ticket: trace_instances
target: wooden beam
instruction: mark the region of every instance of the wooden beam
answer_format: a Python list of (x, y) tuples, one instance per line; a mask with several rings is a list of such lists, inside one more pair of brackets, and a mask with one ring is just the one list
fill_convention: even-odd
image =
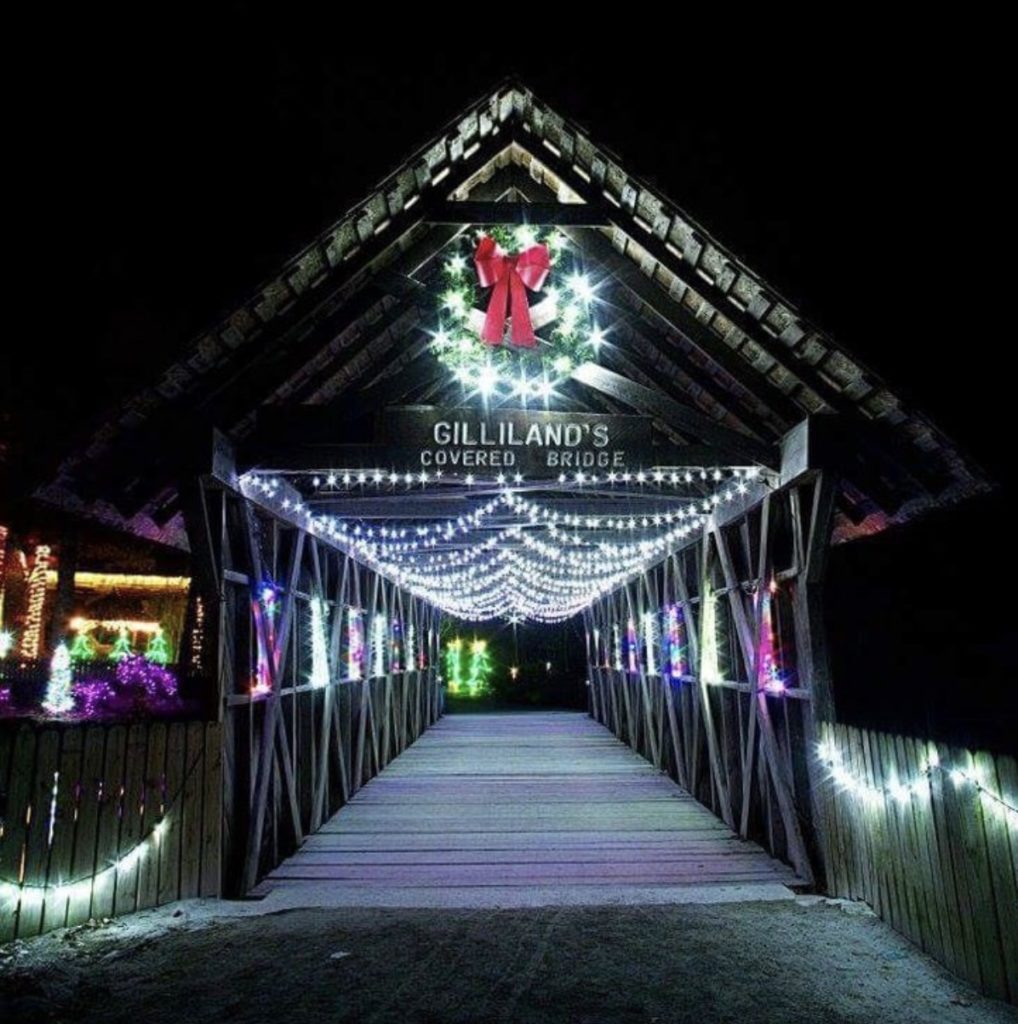
[(426, 222), (434, 224), (477, 225), (512, 225), (605, 227), (611, 223), (603, 203), (594, 202), (586, 203), (530, 202), (455, 200), (434, 205), (425, 215)]
[(776, 469), (779, 464), (779, 454), (776, 448), (723, 426), (696, 410), (684, 405), (664, 394), (634, 382), (598, 364), (587, 362), (573, 370), (572, 379), (622, 401), (640, 413), (659, 417), (684, 432), (690, 433), (727, 453), (727, 462), (757, 464)]

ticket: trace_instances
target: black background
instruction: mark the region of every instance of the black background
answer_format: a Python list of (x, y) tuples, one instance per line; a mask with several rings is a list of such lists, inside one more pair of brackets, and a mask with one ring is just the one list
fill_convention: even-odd
[[(2, 422), (8, 494), (88, 427), (101, 410), (150, 381), (211, 319), (242, 297), (474, 98), (510, 71), (620, 155), (629, 170), (649, 179), (960, 442), (1000, 485), (993, 497), (834, 553), (830, 612), (839, 702), (844, 714), (916, 731), (1007, 744), (1016, 711), (1012, 499), (1010, 271), (991, 246), (1010, 211), (1003, 80), (994, 78), (993, 25), (917, 24), (761, 25), (739, 41), (735, 14), (716, 25), (625, 23), (600, 31), (590, 11), (560, 34), (546, 26), (547, 12), (505, 12), (494, 35), (474, 16), (434, 8), (430, 28), (418, 31), (392, 10), (369, 12), (375, 19), (314, 22), (288, 5), (266, 18), (247, 5), (229, 4), (201, 17), (92, 12), (78, 25), (59, 17), (19, 37), (17, 59), (24, 62), (8, 124), (11, 223), (28, 213), (25, 243), (12, 256), (24, 277), (6, 346)], [(387, 32), (415, 42), (412, 53), (387, 42)]]

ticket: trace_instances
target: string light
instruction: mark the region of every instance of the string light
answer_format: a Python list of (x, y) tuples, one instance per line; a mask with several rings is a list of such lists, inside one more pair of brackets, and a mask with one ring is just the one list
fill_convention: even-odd
[(127, 872), (137, 865), (158, 845), (168, 826), (168, 818), (164, 817), (155, 822), (148, 834), (133, 847), (102, 870), (77, 880), (50, 885), (35, 885), (28, 883), (14, 883), (0, 879), (0, 899), (13, 909), (20, 903), (21, 907), (38, 906), (49, 900), (60, 901), (88, 897), (95, 887), (101, 886), (105, 880), (114, 878), (118, 872)]
[[(188, 590), (191, 582), (190, 577), (96, 572), (74, 572), (74, 587), (77, 592), (83, 590), (96, 591), (106, 594), (113, 592), (142, 591), (146, 593), (182, 593)], [(47, 587), (51, 589), (57, 585), (58, 573), (53, 570), (48, 570), (46, 575)]]
[[(467, 514), (426, 524), (376, 526), (316, 513), (291, 488), (276, 477), (251, 472), (240, 479), (245, 494), (269, 505), (314, 534), (326, 539), (399, 586), (453, 616), (477, 621), (510, 615), (549, 623), (571, 617), (684, 545), (701, 530), (714, 508), (735, 495), (732, 487), (675, 507), (622, 516), (582, 515), (558, 511), (511, 490), (502, 473), (498, 494)], [(618, 483), (675, 482), (678, 487), (690, 483), (677, 472), (658, 471), (612, 474)], [(728, 470), (740, 482), (756, 476), (749, 467)], [(589, 478), (581, 472), (572, 486), (584, 486)], [(710, 487), (706, 468), (697, 487)], [(725, 474), (719, 469), (711, 475), (722, 481)]]
[(908, 780), (897, 779), (887, 786), (875, 786), (846, 766), (840, 751), (831, 740), (823, 740), (817, 744), (817, 758), (826, 766), (830, 780), (841, 789), (870, 807), (881, 807), (891, 800), (903, 807), (910, 804), (913, 798), (930, 793), (931, 778), (935, 772), (948, 778), (956, 788), (972, 787), (982, 799), (1001, 812), (1012, 827), (1018, 827), (1018, 808), (987, 787), (976, 770), (963, 768), (957, 764), (944, 766), (935, 750), (931, 752), (927, 762), (918, 775)]
[(46, 589), (46, 574), (51, 554), (51, 548), (47, 545), (39, 545), (35, 547), (33, 567), (28, 580), (28, 603), (25, 626), (21, 638), (20, 654), (24, 659), (35, 659), (39, 657), (41, 642), (42, 620)]
[(69, 628), (76, 633), (89, 632), (99, 629), (120, 633), (124, 632), (128, 633), (157, 634), (162, 632), (162, 625), (156, 620), (106, 619), (93, 619), (80, 616), (70, 619)]
[(190, 636), (190, 642), (191, 664), (194, 671), (200, 673), (203, 669), (204, 629), (205, 619), (205, 608), (203, 599), (201, 595), (195, 595), (194, 618)]

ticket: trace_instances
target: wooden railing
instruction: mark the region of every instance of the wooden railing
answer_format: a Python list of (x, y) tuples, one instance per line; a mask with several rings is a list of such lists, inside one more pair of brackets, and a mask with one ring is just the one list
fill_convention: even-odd
[(832, 895), (864, 900), (884, 919), (941, 963), (991, 996), (1018, 1003), (1018, 813), (1018, 763), (1011, 757), (978, 752), (842, 725), (822, 725), (817, 767), (824, 781), (815, 787), (824, 824), (827, 889)]
[(155, 906), (180, 898), (220, 894), (222, 795), (222, 729), (217, 722), (148, 721), (136, 724), (94, 724), (0, 723), (0, 940), (27, 937), (60, 927)]

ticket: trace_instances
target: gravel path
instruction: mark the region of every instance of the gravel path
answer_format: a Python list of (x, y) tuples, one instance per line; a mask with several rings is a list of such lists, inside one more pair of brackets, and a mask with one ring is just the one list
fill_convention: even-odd
[(861, 907), (802, 897), (794, 901), (705, 905), (535, 908), (523, 910), (317, 909), (258, 914), (256, 903), (245, 916), (224, 917), (215, 904), (187, 903), (94, 927), (83, 926), (0, 949), (0, 1021), (130, 1022), (278, 1022), (333, 1021), (450, 1024), (498, 1021), (643, 1024), (681, 1022), (863, 1022), (873, 1024), (1018, 1021), (1017, 1009), (980, 998)]

